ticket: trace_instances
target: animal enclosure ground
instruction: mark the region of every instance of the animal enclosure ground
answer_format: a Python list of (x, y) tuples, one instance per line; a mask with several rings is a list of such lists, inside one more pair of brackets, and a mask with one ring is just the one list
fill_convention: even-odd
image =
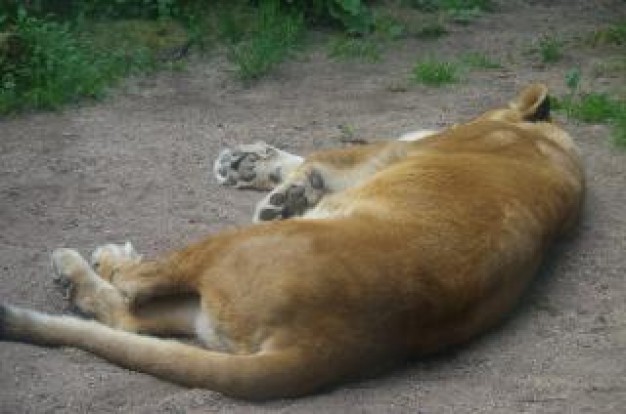
[[(253, 86), (243, 86), (220, 56), (191, 62), (186, 71), (130, 80), (125, 88), (103, 102), (52, 113), (30, 114), (0, 121), (0, 298), (15, 304), (57, 313), (65, 311), (66, 301), (52, 283), (48, 254), (57, 246), (77, 247), (84, 253), (105, 242), (132, 240), (139, 251), (150, 256), (223, 229), (248, 223), (260, 193), (221, 188), (211, 175), (211, 163), (222, 147), (261, 140), (302, 155), (320, 148), (341, 146), (346, 138), (391, 138), (418, 128), (441, 128), (470, 118), (509, 99), (520, 87), (531, 81), (544, 81), (558, 96), (567, 93), (563, 75), (573, 67), (581, 67), (583, 88), (624, 95), (625, 69), (610, 63), (625, 50), (619, 46), (591, 47), (583, 41), (586, 34), (626, 18), (623, 0), (528, 1), (501, 1), (497, 12), (485, 14), (467, 26), (450, 26), (448, 35), (432, 40), (409, 38), (391, 42), (378, 62), (336, 60), (328, 57), (324, 39)], [(255, 404), (230, 399), (210, 391), (184, 388), (120, 368), (76, 349), (49, 349), (14, 343), (0, 343), (0, 413), (108, 413), (389, 412), (454, 412), (621, 413), (626, 403), (626, 152), (611, 145), (608, 126), (583, 124), (560, 118), (583, 151), (588, 187), (585, 213), (577, 234), (556, 248), (515, 313), (502, 326), (451, 353), (408, 363), (378, 378), (350, 383), (310, 397)], [(482, 53), (501, 65), (469, 70), (458, 83), (437, 88), (410, 82), (411, 72), (417, 60), (426, 58), (457, 59), (469, 52)], [(547, 35), (563, 39), (562, 58), (555, 63), (544, 63), (535, 51), (538, 40)]]

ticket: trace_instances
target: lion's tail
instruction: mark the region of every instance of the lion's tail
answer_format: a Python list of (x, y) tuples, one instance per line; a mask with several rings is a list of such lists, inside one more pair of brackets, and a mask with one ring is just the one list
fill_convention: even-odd
[(238, 355), (216, 352), (175, 341), (140, 335), (114, 329), (100, 323), (69, 316), (55, 316), (9, 306), (3, 304), (0, 308), (0, 339), (19, 341), (52, 346), (73, 346), (89, 351), (123, 367), (157, 376), (186, 386), (207, 388), (232, 396), (250, 399), (260, 399), (299, 395), (313, 391), (325, 382), (323, 376), (316, 372), (316, 364), (298, 348), (274, 351), (262, 351), (254, 354)]

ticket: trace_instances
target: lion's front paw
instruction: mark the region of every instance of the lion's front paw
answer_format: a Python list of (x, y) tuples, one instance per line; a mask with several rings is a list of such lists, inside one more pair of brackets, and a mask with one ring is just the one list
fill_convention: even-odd
[(303, 162), (302, 158), (278, 149), (262, 142), (239, 146), (233, 149), (226, 149), (221, 152), (214, 163), (213, 172), (219, 183), (226, 186), (233, 186), (239, 188), (253, 188), (263, 190), (273, 189), (286, 175)]

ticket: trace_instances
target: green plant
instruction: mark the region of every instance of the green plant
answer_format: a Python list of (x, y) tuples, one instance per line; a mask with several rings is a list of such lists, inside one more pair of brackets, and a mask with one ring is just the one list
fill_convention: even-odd
[(414, 81), (428, 85), (435, 86), (441, 86), (446, 84), (459, 82), (459, 68), (456, 63), (443, 61), (439, 61), (431, 59), (421, 61), (417, 62), (412, 71), (412, 77)]
[(612, 125), (612, 134), (614, 142), (621, 146), (626, 146), (626, 101), (615, 99), (603, 93), (588, 93), (582, 95), (576, 100), (565, 102), (565, 108), (568, 116), (575, 118), (587, 123), (607, 123)]
[(473, 10), (482, 11), (491, 11), (493, 8), (493, 0), (408, 0), (404, 3), (408, 3), (412, 7), (425, 12), (433, 12), (441, 10), (448, 11)]
[(623, 112), (626, 111), (625, 103), (612, 98), (606, 94), (593, 92), (583, 94), (573, 99), (566, 99), (563, 104), (569, 116), (588, 123), (602, 123), (611, 121), (623, 117)]
[(122, 50), (129, 54), (133, 54), (138, 49), (153, 55), (157, 55), (164, 51), (180, 47), (189, 41), (188, 33), (182, 25), (173, 20), (160, 20), (156, 21), (139, 19), (124, 19), (109, 21), (96, 21), (81, 26), (80, 30), (76, 30), (71, 34), (77, 38), (85, 41), (103, 51)]
[(342, 22), (348, 33), (361, 34), (369, 33), (373, 25), (373, 18), (371, 12), (361, 0), (335, 0), (333, 1), (328, 1), (328, 10), (330, 15), (336, 19)]
[(566, 96), (561, 99), (552, 98), (556, 110), (563, 110), (569, 118), (577, 119), (587, 123), (607, 123), (612, 125), (613, 135), (614, 142), (621, 146), (626, 146), (626, 101), (614, 98), (604, 93), (590, 92), (592, 93), (579, 93), (579, 87), (581, 75), (579, 69), (573, 69), (568, 72), (565, 79), (569, 92)]
[(407, 5), (418, 10), (425, 12), (434, 12), (440, 9), (439, 5), (440, 1), (438, 0), (405, 0), (402, 5)]
[(380, 51), (378, 45), (369, 38), (354, 38), (342, 36), (333, 39), (329, 44), (328, 51), (328, 56), (336, 58), (359, 59), (372, 63), (379, 61), (381, 58)]
[(119, 49), (103, 51), (85, 39), (78, 38), (71, 30), (68, 25), (28, 16), (22, 10), (14, 25), (9, 27), (7, 45), (0, 53), (0, 112), (4, 113), (25, 108), (53, 108), (81, 97), (99, 97), (112, 82), (139, 67), (146, 68), (153, 64), (146, 50), (123, 50)]
[(219, 38), (229, 43), (237, 43), (243, 39), (245, 31), (241, 25), (237, 24), (237, 20), (231, 8), (227, 8), (220, 11), (217, 20), (217, 31)]
[(479, 52), (468, 52), (455, 61), (442, 61), (431, 58), (417, 62), (412, 71), (412, 79), (417, 82), (429, 85), (438, 86), (445, 84), (459, 82), (464, 74), (472, 69), (494, 69), (503, 67), (500, 64), (492, 60), (484, 54)]
[(405, 26), (392, 17), (388, 15), (380, 15), (375, 17), (374, 30), (375, 34), (385, 39), (391, 39), (393, 40), (398, 39), (405, 35), (406, 31)]
[(626, 45), (626, 20), (610, 26), (599, 29), (593, 32), (590, 38), (591, 44), (595, 46), (598, 45), (612, 44), (615, 45)]
[(581, 72), (579, 68), (575, 68), (568, 71), (565, 76), (565, 81), (566, 85), (570, 91), (570, 93), (572, 96), (577, 92), (580, 85), (581, 77)]
[(443, 8), (450, 10), (473, 10), (488, 11), (492, 11), (494, 7), (494, 4), (492, 0), (442, 0)]
[(502, 67), (501, 64), (493, 60), (486, 55), (478, 52), (470, 52), (461, 56), (461, 62), (466, 66), (470, 68), (485, 69), (497, 69)]
[(579, 90), (580, 83), (581, 79), (581, 72), (579, 68), (573, 68), (568, 71), (565, 76), (565, 83), (569, 91), (569, 92), (565, 99), (565, 102), (574, 102), (574, 101)]
[(538, 43), (538, 47), (539, 53), (541, 58), (544, 63), (553, 63), (559, 61), (562, 57), (562, 46), (563, 46), (562, 42), (552, 37), (545, 36), (540, 39)]
[[(337, 22), (341, 24), (346, 32), (350, 34), (367, 34), (372, 30), (374, 23), (374, 19), (370, 9), (366, 6), (365, 1), (357, 0), (281, 0), (282, 6), (291, 12), (302, 14), (308, 21), (319, 22)], [(261, 5), (265, 2), (270, 0), (258, 0)]]
[(8, 3), (14, 3), (25, 9), (29, 15), (40, 18), (52, 15), (65, 20), (72, 20), (77, 18), (100, 19), (135, 18), (170, 18), (177, 14), (183, 4), (189, 3), (189, 1), (171, 0), (88, 0), (54, 1), (35, 0), (27, 1), (14, 1), (8, 0)]
[(451, 21), (455, 23), (466, 25), (472, 22), (482, 16), (484, 12), (493, 10), (493, 3), (489, 0), (406, 0), (402, 3), (427, 13), (438, 13), (429, 19), (421, 29), (413, 32), (416, 37), (425, 38), (437, 38), (444, 35), (448, 32), (443, 24)]
[(265, 74), (272, 68), (287, 57), (296, 47), (304, 32), (304, 20), (302, 15), (281, 12), (278, 2), (268, 1), (261, 4), (257, 24), (257, 29), (250, 39), (241, 42), (231, 48), (230, 58), (236, 64), (238, 73), (241, 79), (246, 80), (256, 79)]

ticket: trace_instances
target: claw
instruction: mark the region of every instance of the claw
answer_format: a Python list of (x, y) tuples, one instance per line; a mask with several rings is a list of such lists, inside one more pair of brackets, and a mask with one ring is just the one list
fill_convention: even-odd
[(61, 292), (63, 299), (70, 301), (74, 297), (74, 293), (75, 289), (73, 282), (65, 275), (57, 273), (53, 275), (53, 283), (57, 289)]

